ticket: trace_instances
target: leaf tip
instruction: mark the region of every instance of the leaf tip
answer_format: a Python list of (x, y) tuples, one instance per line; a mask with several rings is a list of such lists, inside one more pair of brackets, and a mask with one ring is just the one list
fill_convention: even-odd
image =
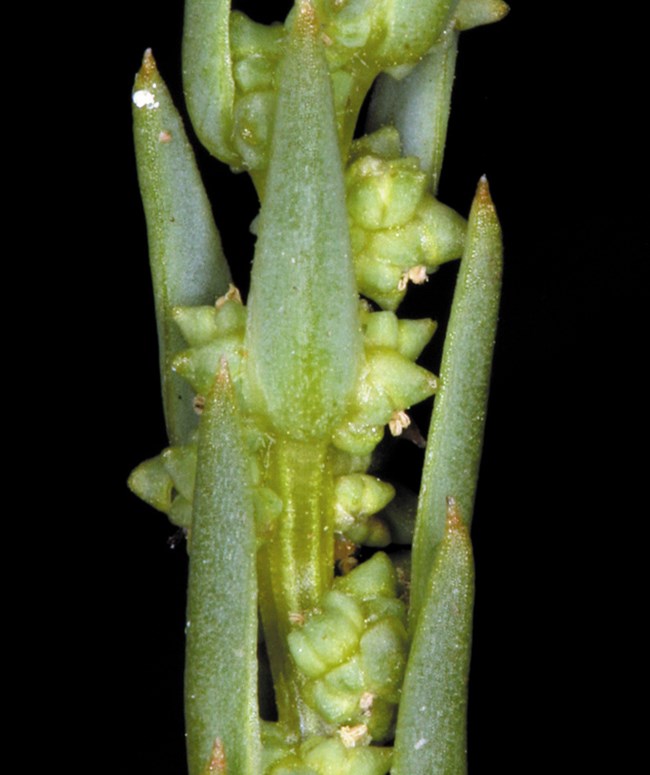
[(300, 0), (298, 4), (297, 13), (294, 28), (295, 34), (301, 37), (307, 38), (316, 36), (318, 29), (318, 19), (316, 10), (311, 0)]
[(222, 740), (218, 736), (215, 741), (212, 749), (210, 761), (205, 771), (205, 775), (226, 775), (227, 771), (227, 765), (225, 753), (225, 748)]
[(136, 75), (132, 93), (132, 100), (137, 109), (147, 108), (153, 110), (159, 107), (159, 102), (156, 95), (158, 84), (159, 75), (154, 57), (149, 47), (144, 54), (141, 67)]
[(157, 66), (151, 48), (147, 48), (144, 53), (140, 70), (140, 74), (145, 80), (149, 80), (153, 78), (157, 72)]
[(492, 221), (497, 221), (496, 209), (491, 194), (488, 180), (486, 175), (482, 175), (478, 183), (475, 195), (475, 205), (481, 217), (486, 217)]
[(489, 183), (486, 175), (484, 173), (479, 180), (476, 191), (476, 196), (479, 201), (487, 203), (492, 203), (490, 192)]

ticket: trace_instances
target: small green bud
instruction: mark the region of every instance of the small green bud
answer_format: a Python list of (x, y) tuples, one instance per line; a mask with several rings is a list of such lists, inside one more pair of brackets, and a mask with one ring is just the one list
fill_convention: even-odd
[(402, 154), (402, 150), (399, 132), (394, 126), (385, 126), (369, 134), (363, 136), (355, 140), (351, 146), (349, 158), (350, 163), (361, 157), (369, 155), (388, 160), (399, 158)]
[(327, 673), (322, 680), (330, 687), (348, 692), (362, 692), (364, 685), (364, 677), (360, 663), (359, 655), (355, 655), (343, 664), (334, 668)]
[(171, 523), (189, 530), (191, 528), (192, 520), (192, 502), (179, 495), (174, 498), (169, 512), (168, 513), (168, 517)]
[(395, 571), (388, 555), (383, 552), (376, 552), (372, 557), (358, 566), (346, 576), (338, 577), (335, 581), (335, 589), (350, 595), (360, 602), (369, 600), (375, 597), (381, 597), (394, 598), (396, 593), (396, 578)]
[(390, 348), (391, 349), (398, 349), (399, 339), (400, 322), (395, 314), (389, 311), (370, 313), (365, 316), (364, 324), (364, 343), (366, 346)]
[(364, 618), (359, 604), (349, 596), (332, 590), (325, 597), (322, 604), (322, 612), (312, 616), (301, 629), (292, 631), (288, 636), (289, 649), (299, 668), (309, 677), (316, 678), (323, 674), (327, 669), (339, 665), (352, 655), (358, 644), (364, 625)]
[(233, 70), (236, 85), (238, 89), (245, 94), (251, 92), (269, 91), (273, 89), (274, 73), (269, 67), (268, 61), (258, 54), (247, 57), (235, 63)]
[(236, 101), (234, 113), (234, 144), (246, 169), (255, 170), (265, 167), (268, 159), (268, 145), (270, 140), (271, 122), (275, 100), (275, 93), (269, 90), (253, 92), (245, 95)]
[(174, 487), (187, 501), (191, 501), (193, 495), (195, 482), (197, 461), (197, 448), (195, 444), (171, 447), (164, 450), (160, 456), (174, 483)]
[(403, 600), (393, 597), (378, 596), (370, 599), (362, 605), (367, 624), (383, 619), (387, 617), (392, 617), (404, 623), (406, 622), (406, 607)]
[(350, 737), (342, 734), (337, 738), (322, 738), (314, 737), (306, 741), (301, 747), (305, 764), (317, 775), (385, 775), (389, 772), (392, 753), (391, 749), (365, 745), (354, 747), (352, 743), (345, 744), (343, 740), (349, 741)]
[[(401, 266), (383, 262), (374, 250), (370, 249), (359, 253), (355, 253), (355, 269), (358, 287), (360, 292), (383, 308), (393, 310), (398, 307), (405, 295), (407, 289), (401, 287), (404, 271)], [(383, 232), (378, 232), (374, 234), (383, 234)]]
[(370, 517), (364, 521), (352, 525), (341, 531), (347, 538), (357, 544), (372, 547), (382, 548), (388, 546), (391, 542), (391, 534), (388, 526), (383, 520), (376, 517)]
[(233, 382), (237, 383), (241, 377), (244, 352), (242, 340), (242, 335), (238, 333), (220, 338), (208, 344), (198, 347), (194, 347), (179, 353), (172, 361), (172, 368), (175, 373), (185, 378), (199, 395), (205, 395), (209, 390), (220, 362), (224, 357), (228, 362)]
[(362, 417), (359, 421), (348, 420), (336, 429), (332, 436), (332, 443), (338, 450), (346, 452), (352, 455), (362, 455), (371, 454), (384, 436), (384, 424), (380, 423), (373, 425), (368, 425)]
[(143, 500), (166, 514), (173, 524), (187, 528), (191, 526), (191, 507), (196, 469), (196, 443), (167, 448), (158, 456), (142, 463), (132, 473), (128, 482), (130, 489)]
[(306, 633), (302, 630), (293, 630), (288, 637), (288, 642), (289, 650), (296, 664), (303, 674), (309, 678), (317, 678), (327, 672), (327, 665), (322, 658), (317, 644), (312, 643), (308, 633)]
[(416, 63), (430, 48), (443, 31), (451, 9), (455, 4), (455, 0), (387, 0), (377, 12), (382, 18), (387, 29), (387, 36), (379, 46), (378, 55), (387, 65), (397, 65), (408, 62)]
[(430, 319), (420, 319), (416, 320), (404, 319), (399, 321), (398, 341), (396, 348), (402, 355), (410, 360), (415, 361), (422, 352), (433, 336), (437, 328), (437, 323)]
[(418, 217), (421, 223), (423, 245), (422, 262), (429, 268), (433, 268), (445, 262), (459, 258), (463, 253), (467, 228), (467, 221), (451, 208), (432, 197), (425, 197), (418, 211)]
[(337, 516), (336, 529), (341, 529), (376, 513), (386, 506), (394, 496), (395, 490), (391, 485), (375, 477), (365, 474), (352, 474), (339, 477), (335, 484), (335, 508)]
[(324, 32), (332, 42), (328, 49), (328, 61), (335, 67), (341, 67), (356, 53), (366, 45), (372, 32), (373, 19), (364, 3), (354, 2), (341, 3), (330, 2), (329, 14), (325, 13)]
[(314, 682), (306, 687), (306, 700), (310, 706), (314, 708), (324, 720), (331, 724), (339, 725), (353, 722), (359, 714), (359, 698), (361, 694), (360, 690), (352, 691), (345, 688), (338, 688), (322, 678)]
[(401, 621), (394, 617), (386, 617), (377, 622), (367, 630), (361, 638), (360, 647), (361, 665), (366, 681), (365, 685), (367, 689), (389, 702), (398, 703), (400, 690), (405, 668), (408, 639), (405, 627)]
[(413, 217), (426, 187), (426, 176), (419, 168), (417, 158), (403, 158), (388, 161), (375, 156), (363, 156), (350, 165), (346, 173), (347, 198), (349, 215), (361, 227), (371, 230), (391, 228), (406, 223)]
[(210, 306), (188, 307), (177, 307), (172, 310), (172, 317), (189, 345), (194, 346), (206, 344), (224, 335), (239, 332), (244, 333), (246, 322), (246, 309), (242, 304), (237, 291), (231, 285), (231, 291), (217, 301), (216, 305)]
[(417, 157), (400, 157), (399, 135), (393, 127), (383, 128), (353, 143), (352, 160), (346, 172), (346, 187), (356, 279), (359, 291), (385, 309), (394, 310), (403, 299), (409, 282), (421, 284), (439, 264), (460, 257), (464, 247), (466, 221), (459, 214), (434, 198), (428, 191), (427, 174), (421, 170)]
[(179, 328), (188, 344), (195, 346), (205, 344), (216, 338), (219, 334), (216, 322), (216, 311), (214, 307), (206, 305), (194, 307), (175, 307), (172, 311), (172, 318)]
[(172, 502), (173, 481), (159, 455), (138, 465), (131, 474), (128, 480), (128, 486), (134, 494), (158, 510), (167, 514), (171, 508)]

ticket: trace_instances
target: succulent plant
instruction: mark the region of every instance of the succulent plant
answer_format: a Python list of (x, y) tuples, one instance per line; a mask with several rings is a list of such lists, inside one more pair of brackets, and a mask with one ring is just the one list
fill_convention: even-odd
[[(466, 714), (473, 594), (473, 565), (469, 534), (481, 449), (500, 290), (502, 237), (486, 179), (480, 179), (468, 220), (437, 199), (458, 38), (462, 30), (499, 20), (508, 10), (499, 0), (297, 0), (283, 24), (261, 25), (223, 0), (186, 0), (183, 59), (187, 108), (199, 141), (220, 161), (251, 175), (262, 206), (251, 228), (257, 238), (248, 297), (235, 288), (186, 132), (150, 50), (146, 53), (132, 93), (138, 171), (148, 228), (168, 448), (132, 471), (130, 488), (186, 532), (189, 557), (185, 705), (189, 775), (452, 774), (466, 772)], [(399, 319), (397, 310), (411, 285), (425, 283), (441, 263), (459, 259), (460, 268), (438, 377), (416, 362), (436, 330), (432, 319)], [(418, 502), (379, 477), (377, 449), (384, 437), (409, 433), (411, 407), (435, 395)], [(272, 691), (259, 680), (259, 651), (270, 663)], [(371, 89), (364, 127), (358, 115)], [(275, 708), (273, 718), (262, 718), (260, 706)]]

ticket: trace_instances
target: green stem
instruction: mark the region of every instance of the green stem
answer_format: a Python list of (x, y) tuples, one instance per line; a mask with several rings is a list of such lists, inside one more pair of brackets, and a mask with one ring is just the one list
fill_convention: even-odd
[(291, 729), (314, 732), (317, 724), (300, 699), (301, 682), (287, 650), (287, 635), (306, 613), (318, 606), (333, 580), (334, 559), (333, 496), (333, 479), (325, 445), (281, 439), (275, 443), (270, 454), (267, 485), (276, 491), (283, 501), (283, 511), (278, 521), (276, 530), (260, 551), (258, 562), (261, 614), (276, 692), (276, 702), (280, 720)]

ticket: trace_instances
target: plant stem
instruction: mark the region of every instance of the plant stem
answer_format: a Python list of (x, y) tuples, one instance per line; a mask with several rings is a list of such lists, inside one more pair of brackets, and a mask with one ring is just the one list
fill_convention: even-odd
[(326, 445), (285, 439), (276, 441), (270, 452), (265, 484), (275, 490), (283, 502), (283, 511), (269, 540), (260, 550), (258, 562), (261, 613), (276, 692), (276, 701), (279, 717), (289, 728), (315, 732), (313, 714), (303, 706), (299, 693), (301, 681), (286, 648), (287, 636), (293, 625), (300, 622), (305, 614), (317, 606), (332, 583), (334, 565), (333, 478)]

